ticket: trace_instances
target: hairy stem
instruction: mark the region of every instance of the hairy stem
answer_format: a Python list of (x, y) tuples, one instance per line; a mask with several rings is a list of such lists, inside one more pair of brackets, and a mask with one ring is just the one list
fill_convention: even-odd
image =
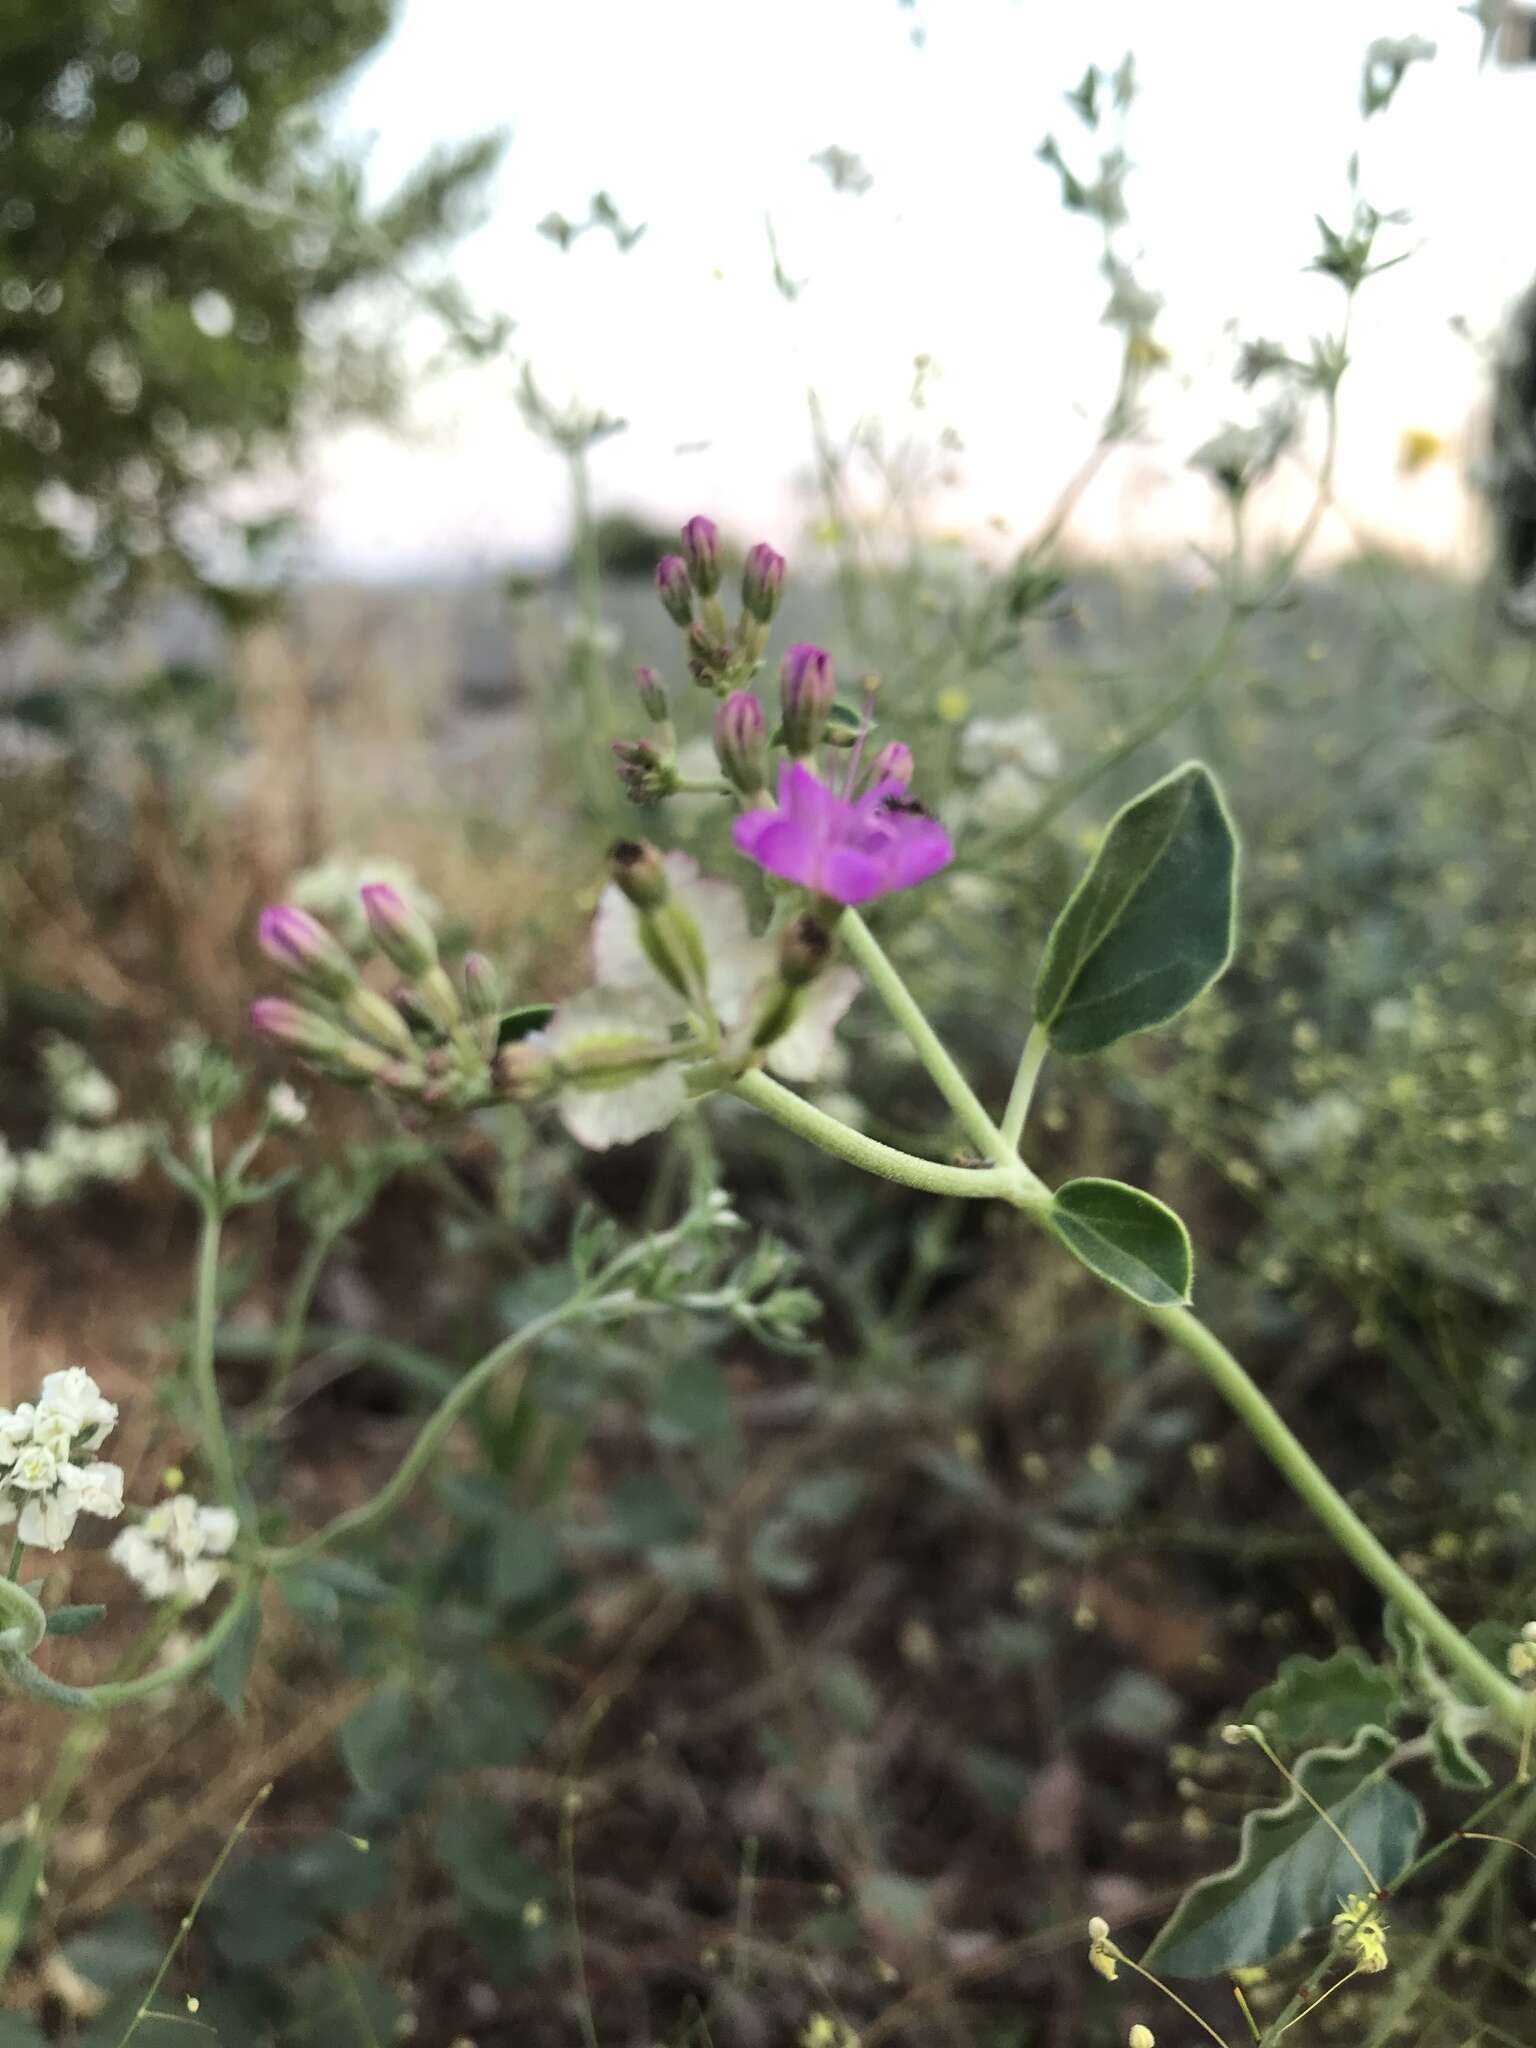
[(219, 1500), (239, 1513), (242, 1505), (241, 1489), (218, 1390), (215, 1366), (215, 1351), (222, 1211), (216, 1188), (211, 1131), (205, 1125), (198, 1130), (195, 1141), (199, 1167), (205, 1183), (195, 1279), (193, 1323), (188, 1368), (200, 1420), (203, 1452), (208, 1461)]

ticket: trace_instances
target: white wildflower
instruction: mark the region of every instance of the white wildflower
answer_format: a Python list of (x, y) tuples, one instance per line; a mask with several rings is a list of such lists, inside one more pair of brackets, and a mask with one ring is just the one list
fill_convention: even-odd
[(0, 1410), (0, 1466), (8, 1465), (31, 1438), (36, 1411), (33, 1403), (24, 1403), (14, 1410)]
[(1359, 1103), (1342, 1089), (1324, 1091), (1307, 1103), (1288, 1107), (1266, 1125), (1260, 1135), (1264, 1150), (1273, 1161), (1282, 1165), (1301, 1161), (1323, 1151), (1343, 1149), (1358, 1136), (1365, 1117)]
[(176, 1597), (193, 1606), (206, 1600), (221, 1577), (220, 1559), (228, 1553), (238, 1533), (238, 1521), (232, 1509), (200, 1505), (191, 1495), (179, 1494), (151, 1509), (142, 1521), (119, 1532), (108, 1553), (150, 1600)]
[[(717, 1018), (727, 1031), (746, 1021), (754, 994), (775, 976), (778, 967), (772, 942), (752, 935), (744, 897), (732, 884), (702, 876), (691, 856), (673, 851), (662, 857), (674, 899), (697, 925), (705, 958), (707, 993)], [(835, 1029), (862, 986), (854, 968), (840, 964), (827, 970), (809, 985), (796, 1023), (767, 1049), (767, 1066), (787, 1080), (809, 1081), (824, 1073), (833, 1059)], [(610, 882), (600, 898), (593, 929), (594, 964), (599, 988), (644, 990), (667, 1004), (674, 1020), (686, 1015), (687, 1005), (655, 967), (641, 943), (639, 914), (623, 892)]]
[(70, 1465), (65, 1468), (66, 1478), (72, 1485), (80, 1510), (104, 1519), (114, 1519), (122, 1512), (124, 1476), (121, 1468), (114, 1463), (95, 1461), (83, 1467)]
[(118, 1407), (105, 1397), (91, 1375), (79, 1366), (48, 1373), (43, 1380), (38, 1402), (38, 1409), (67, 1414), (73, 1423), (75, 1436), (86, 1439), (78, 1448), (94, 1450), (103, 1442), (117, 1421)]
[(598, 1150), (632, 1142), (669, 1124), (687, 1103), (687, 1089), (676, 1061), (666, 1060), (605, 1076), (599, 1063), (611, 1054), (618, 1069), (638, 1042), (665, 1046), (677, 1010), (649, 989), (634, 987), (587, 990), (560, 1003), (547, 1029), (528, 1038), (528, 1046), (549, 1053), (563, 1066), (589, 1062), (593, 1070), (588, 1078), (568, 1080), (556, 1094), (556, 1107), (570, 1134), (589, 1149)]
[(25, 1154), (20, 1162), (19, 1191), (22, 1200), (35, 1208), (45, 1208), (67, 1199), (77, 1191), (80, 1179), (74, 1169), (50, 1151), (42, 1150)]
[(969, 721), (961, 735), (958, 763), (965, 774), (980, 777), (1006, 765), (1039, 780), (1049, 780), (1059, 773), (1061, 762), (1059, 746), (1045, 721), (1035, 713), (1023, 713), (1002, 719), (981, 717)]
[(6, 1485), (17, 1491), (35, 1492), (51, 1490), (59, 1480), (63, 1464), (55, 1452), (42, 1443), (32, 1441), (18, 1452), (6, 1475)]
[(266, 1114), (275, 1127), (287, 1130), (297, 1129), (307, 1121), (309, 1109), (302, 1096), (285, 1080), (272, 1086), (266, 1097)]
[(20, 1508), (16, 1532), (24, 1544), (53, 1551), (62, 1549), (72, 1533), (81, 1508), (78, 1496), (66, 1485), (51, 1493), (28, 1499)]
[(63, 1115), (94, 1123), (105, 1122), (116, 1114), (120, 1101), (119, 1091), (95, 1065), (81, 1047), (69, 1039), (53, 1033), (44, 1042), (42, 1048), (43, 1066), (54, 1103)]
[(986, 830), (1004, 829), (1027, 819), (1038, 810), (1044, 793), (1040, 782), (1014, 764), (1004, 762), (988, 774), (971, 796), (967, 808), (968, 819)]

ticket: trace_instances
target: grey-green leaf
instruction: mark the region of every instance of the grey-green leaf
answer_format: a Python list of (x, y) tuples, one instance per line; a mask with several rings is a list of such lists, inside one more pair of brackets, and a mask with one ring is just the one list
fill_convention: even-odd
[(1258, 1724), (1273, 1745), (1284, 1750), (1347, 1742), (1363, 1724), (1389, 1726), (1402, 1707), (1396, 1674), (1375, 1664), (1357, 1647), (1346, 1647), (1321, 1660), (1302, 1654), (1285, 1658), (1274, 1681), (1251, 1698), (1240, 1719)]
[[(1293, 1793), (1283, 1804), (1246, 1817), (1237, 1862), (1189, 1891), (1144, 1958), (1150, 1968), (1175, 1976), (1202, 1976), (1266, 1964), (1299, 1938), (1329, 1923), (1348, 1894), (1366, 1895), (1373, 1887), (1359, 1863), (1310, 1804)], [(1396, 1745), (1387, 1730), (1366, 1727), (1347, 1749), (1317, 1749), (1297, 1761), (1295, 1774), (1383, 1887), (1393, 1886), (1415, 1856), (1425, 1825), (1419, 1802), (1384, 1773)]]
[(1203, 993), (1227, 966), (1234, 944), (1237, 842), (1223, 798), (1208, 769), (1189, 762), (1153, 785), (1113, 818), (1087, 872), (1061, 912), (1048, 941), (1035, 989), (1034, 1013), (1056, 1051), (1073, 1056), (1101, 1051), (1125, 1037), (1171, 1020)]
[(1108, 1179), (1084, 1178), (1066, 1183), (1056, 1192), (1049, 1215), (1049, 1227), (1057, 1238), (1087, 1269), (1136, 1302), (1151, 1306), (1177, 1306), (1190, 1300), (1194, 1258), (1188, 1232), (1179, 1217), (1166, 1205), (1142, 1191)]
[(1493, 1782), (1490, 1774), (1468, 1745), (1468, 1737), (1485, 1725), (1487, 1717), (1482, 1711), (1452, 1701), (1447, 1703), (1431, 1723), (1428, 1732), (1433, 1767), (1440, 1782), (1459, 1790), (1472, 1792), (1489, 1790)]

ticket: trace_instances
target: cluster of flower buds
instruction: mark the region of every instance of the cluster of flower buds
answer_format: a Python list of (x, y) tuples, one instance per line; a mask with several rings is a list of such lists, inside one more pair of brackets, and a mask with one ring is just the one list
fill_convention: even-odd
[[(668, 1124), (691, 1100), (763, 1064), (787, 1080), (816, 1080), (837, 1057), (832, 1033), (860, 987), (854, 970), (833, 960), (843, 910), (919, 883), (947, 864), (954, 853), (947, 833), (909, 794), (916, 764), (902, 741), (869, 748), (875, 679), (866, 679), (862, 712), (838, 703), (835, 667), (827, 651), (806, 642), (789, 647), (780, 666), (777, 728), (747, 683), (761, 662), (784, 580), (784, 559), (764, 543), (747, 554), (739, 623), (730, 629), (721, 606), (718, 529), (701, 515), (683, 527), (683, 550), (658, 566), (657, 592), (687, 639), (692, 670), (719, 690), (712, 737), (725, 788), (739, 800), (734, 847), (772, 879), (806, 893), (764, 933), (754, 933), (745, 897), (729, 884), (702, 876), (693, 860), (634, 839), (617, 844), (593, 929), (594, 986), (551, 1007), (532, 1005), (503, 1016), (504, 996), (484, 959), (467, 959), (458, 990), (440, 962), (431, 926), (394, 887), (374, 882), (360, 891), (371, 941), (405, 978), (388, 999), (362, 979), (363, 961), (311, 915), (290, 903), (263, 913), (260, 943), (291, 980), (292, 996), (258, 1001), (251, 1016), (257, 1030), (338, 1074), (441, 1109), (475, 1108), (495, 1098), (551, 1102), (573, 1136), (593, 1150), (633, 1140)], [(722, 784), (682, 781), (666, 689), (654, 669), (640, 669), (636, 689), (654, 735), (617, 744), (620, 778), (639, 801)], [(775, 787), (771, 753), (783, 749)]]
[(48, 1374), (35, 1401), (0, 1411), (0, 1524), (15, 1524), (20, 1542), (57, 1552), (68, 1540), (80, 1512), (110, 1519), (122, 1512), (124, 1475), (118, 1465), (86, 1459), (102, 1444), (116, 1422), (117, 1410), (85, 1370), (74, 1367)]
[(290, 996), (262, 998), (251, 1007), (254, 1029), (344, 1080), (381, 1085), (392, 1093), (440, 1108), (474, 1107), (489, 1098), (489, 1072), (505, 997), (501, 976), (485, 956), (469, 954), (461, 964), (458, 986), (441, 962), (432, 925), (395, 887), (377, 882), (361, 890), (362, 904), (373, 945), (401, 978), (387, 997), (363, 979), (363, 964), (315, 917), (291, 904), (273, 905), (262, 913), (257, 934), (264, 953), (289, 978)]
[(238, 1519), (233, 1509), (201, 1505), (190, 1495), (179, 1492), (121, 1531), (110, 1546), (109, 1555), (151, 1601), (176, 1599), (189, 1606), (201, 1604), (210, 1596), (223, 1572), (222, 1564), (238, 1535)]

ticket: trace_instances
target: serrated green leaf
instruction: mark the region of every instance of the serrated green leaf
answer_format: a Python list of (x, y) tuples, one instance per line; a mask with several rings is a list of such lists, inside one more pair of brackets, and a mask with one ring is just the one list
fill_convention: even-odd
[(1347, 1743), (1362, 1725), (1390, 1726), (1403, 1707), (1395, 1674), (1373, 1663), (1358, 1647), (1346, 1647), (1321, 1660), (1302, 1654), (1285, 1658), (1275, 1679), (1251, 1698), (1241, 1718), (1258, 1724), (1272, 1744), (1284, 1750)]
[(1467, 1737), (1485, 1724), (1487, 1716), (1476, 1709), (1448, 1703), (1431, 1723), (1428, 1732), (1432, 1762), (1437, 1776), (1441, 1782), (1455, 1789), (1472, 1792), (1488, 1790), (1493, 1782), (1490, 1774), (1469, 1748)]
[(1176, 1017), (1222, 974), (1234, 944), (1237, 843), (1221, 792), (1203, 764), (1189, 762), (1152, 786), (1113, 818), (1087, 872), (1068, 901), (1051, 932), (1036, 984), (1033, 1012), (1057, 1052), (1086, 1055)]
[(1333, 1827), (1345, 1836), (1379, 1884), (1390, 1888), (1412, 1861), (1423, 1833), (1424, 1815), (1416, 1799), (1384, 1774), (1396, 1744), (1386, 1729), (1363, 1727), (1347, 1749), (1318, 1749), (1297, 1760), (1295, 1776), (1335, 1825), (1331, 1827), (1295, 1792), (1283, 1804), (1246, 1816), (1237, 1862), (1191, 1888), (1146, 1955), (1147, 1966), (1173, 1976), (1204, 1976), (1267, 1963), (1300, 1937), (1328, 1923), (1344, 1897), (1374, 1888)]
[(1054, 1197), (1047, 1222), (1055, 1237), (1089, 1270), (1130, 1299), (1149, 1306), (1178, 1306), (1191, 1299), (1193, 1254), (1188, 1232), (1176, 1213), (1151, 1195), (1109, 1179), (1083, 1178), (1063, 1184)]
[(82, 1634), (97, 1626), (107, 1613), (107, 1607), (98, 1603), (56, 1607), (47, 1615), (47, 1631), (49, 1635), (62, 1636)]
[(1385, 1636), (1398, 1670), (1401, 1686), (1411, 1692), (1422, 1692), (1430, 1688), (1428, 1651), (1425, 1638), (1396, 1603), (1390, 1601), (1384, 1610), (1383, 1623)]

